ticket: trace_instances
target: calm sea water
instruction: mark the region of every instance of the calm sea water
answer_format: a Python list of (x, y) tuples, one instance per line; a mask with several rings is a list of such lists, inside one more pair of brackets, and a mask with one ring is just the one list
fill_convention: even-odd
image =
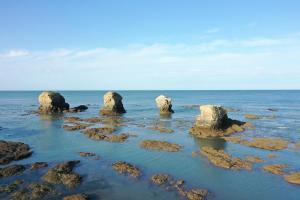
[[(289, 184), (284, 181), (282, 177), (261, 171), (261, 167), (265, 164), (277, 163), (290, 165), (289, 171), (300, 171), (300, 151), (294, 150), (291, 144), (288, 149), (274, 152), (247, 147), (222, 141), (200, 140), (189, 135), (188, 130), (190, 125), (199, 113), (198, 109), (190, 109), (183, 106), (187, 105), (198, 104), (217, 104), (240, 110), (239, 112), (230, 112), (228, 117), (245, 121), (243, 115), (248, 113), (266, 116), (262, 119), (250, 121), (258, 128), (254, 130), (248, 130), (240, 135), (248, 137), (262, 136), (269, 137), (283, 137), (292, 143), (300, 140), (300, 91), (118, 91), (123, 97), (123, 102), (127, 112), (124, 117), (132, 119), (135, 123), (146, 124), (157, 122), (163, 123), (168, 127), (174, 129), (174, 134), (165, 134), (132, 125), (118, 128), (118, 132), (126, 132), (135, 133), (139, 137), (130, 137), (126, 143), (111, 143), (103, 141), (94, 141), (84, 136), (80, 131), (70, 132), (60, 128), (63, 123), (62, 118), (40, 116), (28, 113), (39, 108), (37, 99), (40, 92), (0, 92), (0, 139), (15, 141), (21, 141), (30, 145), (34, 152), (31, 157), (13, 163), (31, 163), (37, 161), (45, 161), (53, 165), (59, 162), (72, 159), (79, 159), (82, 163), (74, 170), (83, 175), (83, 183), (76, 189), (67, 189), (67, 194), (81, 191), (98, 196), (102, 199), (182, 199), (174, 192), (168, 192), (149, 183), (149, 177), (155, 173), (167, 173), (176, 178), (185, 179), (188, 188), (194, 187), (207, 188), (211, 193), (208, 199), (221, 200), (263, 200), (267, 199), (278, 200), (286, 199), (293, 200), (300, 199), (300, 186)], [(265, 163), (255, 165), (252, 171), (238, 171), (221, 169), (213, 166), (203, 157), (192, 157), (190, 153), (205, 145), (209, 145), (220, 148), (236, 156), (243, 158), (248, 155), (257, 155), (264, 159)], [(85, 112), (75, 114), (69, 113), (64, 116), (96, 117), (102, 104), (103, 91), (60, 91), (68, 103), (72, 106), (83, 104), (89, 104), (89, 109)], [(175, 153), (152, 151), (140, 149), (138, 143), (144, 139), (158, 139), (177, 143), (184, 146), (182, 151)], [(143, 176), (138, 180), (125, 176), (120, 175), (111, 169), (111, 164), (119, 159), (136, 165), (142, 170)], [(160, 118), (154, 100), (160, 93), (172, 97), (175, 112), (171, 118)], [(19, 176), (0, 180), (4, 184), (14, 178), (24, 178), (31, 181), (38, 181), (40, 176), (45, 173), (47, 169), (32, 172), (26, 172)], [(79, 157), (78, 151), (93, 152), (101, 156), (101, 160), (95, 160)], [(277, 158), (270, 159), (266, 157), (271, 153), (278, 154)], [(277, 112), (266, 111), (269, 108), (277, 108)], [(183, 126), (179, 126), (182, 119), (187, 123)]]

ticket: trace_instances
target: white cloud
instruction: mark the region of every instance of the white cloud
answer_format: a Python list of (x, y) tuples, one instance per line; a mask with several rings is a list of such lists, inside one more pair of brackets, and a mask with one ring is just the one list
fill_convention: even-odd
[(25, 50), (11, 50), (5, 53), (0, 54), (0, 58), (13, 58), (25, 56), (29, 55), (29, 52)]

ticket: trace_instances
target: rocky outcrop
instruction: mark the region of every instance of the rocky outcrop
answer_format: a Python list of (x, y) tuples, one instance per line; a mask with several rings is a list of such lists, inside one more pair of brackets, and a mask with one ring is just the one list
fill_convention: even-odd
[(62, 199), (65, 200), (88, 200), (89, 198), (87, 197), (89, 196), (83, 193), (81, 194), (76, 194), (67, 196)]
[(69, 110), (69, 104), (65, 102), (65, 99), (60, 93), (49, 91), (45, 92), (42, 92), (39, 96), (39, 105), (40, 103), (39, 109), (39, 113), (45, 114), (58, 113)]
[(36, 170), (47, 167), (49, 165), (45, 162), (36, 162), (32, 164), (31, 164), (29, 169), (32, 170)]
[(32, 154), (32, 150), (31, 152), (29, 145), (19, 142), (15, 142), (0, 140), (0, 165), (3, 164), (7, 164), (11, 162), (11, 161), (20, 160), (24, 158), (28, 157)]
[(164, 141), (154, 140), (144, 140), (140, 142), (140, 147), (143, 148), (153, 150), (165, 151), (172, 152), (176, 152), (181, 150), (182, 148), (182, 146), (178, 144), (168, 142)]
[(103, 96), (104, 104), (100, 111), (100, 114), (105, 115), (117, 115), (121, 114), (126, 113), (126, 112), (123, 106), (122, 100), (122, 96), (119, 94), (115, 92), (108, 92)]
[(284, 179), (288, 182), (293, 184), (297, 184), (300, 185), (300, 172), (293, 172), (289, 174), (284, 176)]
[(52, 168), (48, 170), (48, 172), (42, 177), (44, 181), (45, 181), (52, 184), (62, 184), (69, 187), (73, 187), (77, 185), (81, 182), (81, 176), (78, 174), (73, 172), (73, 168), (81, 161), (74, 160), (76, 161), (69, 161), (59, 164)]
[(251, 128), (255, 127), (249, 123), (239, 121), (228, 118), (226, 110), (223, 107), (215, 105), (201, 105), (200, 108), (201, 115), (198, 116), (195, 123), (190, 130), (190, 133), (200, 138), (213, 137), (220, 137), (229, 135), (238, 132), (243, 132), (247, 127)]
[(136, 178), (140, 176), (141, 174), (140, 170), (135, 166), (129, 163), (123, 161), (120, 161), (113, 163), (112, 167), (114, 167), (112, 168), (122, 174), (129, 174), (131, 176)]
[(283, 170), (289, 166), (285, 164), (271, 164), (273, 165), (269, 165), (263, 166), (263, 170), (268, 172), (271, 173), (278, 175), (284, 175), (284, 171)]
[(26, 168), (22, 165), (10, 165), (12, 166), (3, 167), (5, 168), (0, 168), (0, 178), (2, 177), (6, 177), (11, 176), (22, 173)]
[(174, 113), (174, 110), (173, 112), (172, 107), (171, 98), (167, 97), (163, 95), (158, 96), (156, 99), (155, 99), (157, 107), (159, 108), (160, 112), (160, 114), (164, 115), (168, 115), (172, 113)]
[(116, 131), (116, 129), (109, 127), (102, 127), (98, 128), (90, 128), (85, 130), (84, 133), (86, 136), (94, 140), (102, 140), (110, 142), (124, 142), (129, 138), (129, 134), (125, 133), (118, 134), (114, 134), (112, 133)]

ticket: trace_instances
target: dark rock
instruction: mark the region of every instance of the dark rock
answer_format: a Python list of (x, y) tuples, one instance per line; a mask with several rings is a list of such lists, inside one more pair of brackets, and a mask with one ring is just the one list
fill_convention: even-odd
[(122, 96), (119, 94), (115, 92), (108, 92), (104, 95), (103, 100), (104, 98), (104, 105), (102, 109), (100, 110), (100, 114), (105, 115), (117, 115), (121, 114), (126, 113), (126, 112), (123, 106), (122, 100)]
[(65, 102), (65, 98), (59, 93), (50, 91), (46, 92), (42, 92), (39, 96), (39, 102), (40, 106), (39, 107), (39, 113), (46, 114), (56, 113), (63, 112), (67, 110), (69, 110), (69, 104)]
[(81, 106), (74, 107), (69, 110), (69, 112), (82, 112), (88, 109), (88, 107), (84, 105), (79, 105)]
[(20, 160), (24, 158), (28, 157), (33, 153), (30, 151), (30, 147), (26, 144), (19, 142), (15, 142), (0, 140), (0, 164), (7, 164), (15, 160)]
[(19, 180), (15, 180), (13, 183), (4, 185), (0, 185), (0, 193), (11, 193), (17, 190), (19, 187), (19, 186), (25, 181), (21, 180), (17, 179)]
[(156, 150), (172, 152), (176, 152), (181, 150), (182, 148), (182, 146), (178, 144), (168, 142), (164, 141), (154, 140), (144, 140), (140, 142), (140, 147), (143, 148), (147, 149)]
[(88, 195), (84, 194), (73, 194), (75, 195), (70, 195), (63, 198), (63, 200), (88, 200), (88, 198), (89, 200)]
[(45, 162), (36, 162), (32, 164), (31, 165), (29, 169), (31, 170), (35, 170), (47, 167), (49, 165)]
[(0, 168), (0, 178), (2, 177), (6, 177), (11, 176), (22, 173), (26, 168), (22, 165), (10, 165), (12, 166), (3, 167), (5, 168)]
[(58, 193), (50, 186), (46, 184), (45, 184), (32, 183), (25, 188), (24, 188), (16, 192), (12, 195), (12, 199), (15, 200), (32, 200), (43, 199), (44, 197), (48, 197), (53, 196), (51, 197), (58, 195)]

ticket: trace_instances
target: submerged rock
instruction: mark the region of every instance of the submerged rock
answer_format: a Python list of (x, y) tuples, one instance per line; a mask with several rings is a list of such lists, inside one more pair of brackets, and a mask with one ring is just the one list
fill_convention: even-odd
[(88, 198), (89, 200), (88, 195), (81, 193), (83, 194), (76, 194), (67, 196), (62, 199), (64, 200), (88, 200)]
[(66, 125), (68, 124), (62, 125), (62, 129), (63, 128), (69, 131), (81, 130), (86, 128), (90, 126), (89, 124), (77, 123), (73, 125)]
[(11, 161), (20, 160), (29, 157), (32, 153), (32, 151), (30, 149), (29, 145), (25, 144), (21, 142), (16, 142), (0, 140), (0, 165), (3, 164), (7, 164), (11, 162)]
[(0, 193), (11, 193), (17, 190), (24, 181), (19, 179), (16, 180), (12, 183), (10, 184), (0, 185)]
[(155, 184), (165, 188), (166, 190), (175, 189), (178, 193), (179, 194), (189, 200), (204, 200), (208, 194), (208, 190), (199, 188), (194, 188), (190, 190), (185, 189), (185, 181), (180, 179), (178, 180), (173, 180), (173, 179), (170, 175), (166, 174), (153, 174), (155, 175), (151, 176), (151, 182)]
[(252, 165), (250, 162), (246, 161), (243, 160), (239, 158), (235, 158), (230, 155), (226, 153), (222, 150), (216, 150), (211, 147), (202, 147), (201, 150), (201, 154), (205, 156), (213, 165), (223, 168), (228, 169), (245, 169), (250, 170), (252, 169)]
[(79, 152), (79, 155), (82, 157), (92, 157), (97, 155), (95, 153), (85, 152)]
[(51, 195), (52, 197), (58, 194), (50, 185), (45, 184), (33, 183), (32, 183), (25, 188), (24, 188), (16, 192), (12, 195), (12, 199), (15, 200), (33, 200), (42, 199), (45, 197), (49, 198)]
[(261, 117), (257, 115), (249, 114), (245, 114), (244, 117), (248, 119), (260, 119)]
[(5, 168), (0, 168), (0, 178), (2, 177), (6, 177), (16, 175), (22, 173), (26, 168), (22, 165), (10, 165), (12, 166), (3, 167)]
[(300, 184), (300, 172), (293, 172), (289, 174), (284, 176), (284, 179), (288, 182), (294, 184)]
[(88, 107), (84, 105), (79, 105), (81, 106), (74, 107), (69, 110), (71, 112), (82, 112), (88, 109)]
[(65, 98), (60, 94), (61, 93), (49, 91), (47, 92), (42, 92), (39, 96), (39, 105), (40, 103), (39, 109), (39, 113), (46, 114), (57, 113), (69, 110), (69, 104), (65, 102)]
[(49, 165), (45, 162), (36, 162), (32, 164), (31, 165), (29, 169), (31, 170), (35, 170), (47, 167)]
[(174, 113), (174, 111), (172, 109), (172, 102), (171, 98), (167, 97), (163, 95), (161, 95), (159, 96), (155, 99), (157, 107), (159, 108), (160, 112), (160, 114), (164, 115), (168, 115), (172, 113)]
[(175, 131), (162, 125), (153, 125), (155, 126), (151, 126), (146, 129), (158, 131), (161, 133), (172, 133)]
[(135, 166), (129, 163), (123, 161), (120, 161), (113, 163), (112, 167), (117, 171), (122, 174), (129, 174), (131, 176), (136, 178), (140, 176), (141, 174), (140, 170)]
[(100, 111), (100, 114), (105, 115), (117, 115), (121, 114), (126, 113), (126, 112), (123, 106), (122, 100), (122, 96), (119, 94), (115, 92), (108, 92), (104, 95), (103, 99), (104, 101), (104, 105)]
[(166, 141), (152, 140), (144, 140), (140, 142), (140, 147), (143, 148), (147, 149), (156, 150), (172, 152), (176, 152), (181, 150), (182, 148), (182, 146), (178, 144), (172, 143)]
[(77, 185), (81, 182), (81, 176), (78, 174), (73, 172), (73, 168), (81, 161), (74, 160), (76, 161), (69, 161), (59, 164), (52, 168), (48, 170), (48, 172), (42, 177), (44, 181), (45, 181), (52, 184), (62, 184), (69, 187), (73, 187)]
[(116, 129), (109, 127), (101, 127), (99, 128), (94, 128), (86, 129), (84, 132), (85, 135), (90, 138), (94, 140), (102, 140), (110, 142), (122, 142), (126, 141), (129, 137), (129, 134), (125, 133), (118, 134), (111, 134), (116, 131)]
[(196, 121), (194, 125), (190, 130), (190, 133), (195, 136), (200, 138), (213, 137), (220, 137), (229, 135), (235, 133), (239, 132), (243, 132), (246, 128), (254, 128), (254, 126), (249, 123), (239, 121), (228, 118), (226, 110), (223, 107), (214, 105), (202, 105), (204, 106), (200, 106), (201, 115), (197, 117)]
[(260, 163), (265, 161), (260, 158), (261, 157), (255, 156), (248, 156), (247, 155), (246, 160), (252, 163)]
[(283, 169), (288, 167), (288, 165), (284, 164), (271, 164), (273, 165), (269, 165), (263, 166), (263, 170), (277, 175), (282, 175), (284, 174)]

